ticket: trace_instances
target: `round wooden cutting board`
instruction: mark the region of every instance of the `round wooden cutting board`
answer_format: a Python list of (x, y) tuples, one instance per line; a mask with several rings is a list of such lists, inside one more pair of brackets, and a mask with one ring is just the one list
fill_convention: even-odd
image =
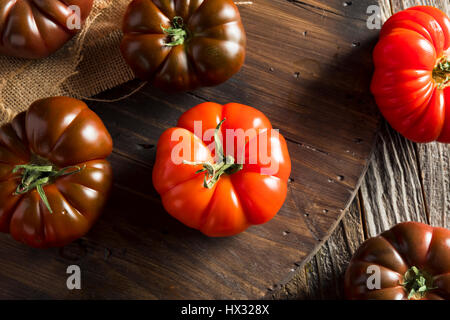
[[(370, 30), (366, 25), (368, 7), (377, 1), (309, 0), (253, 0), (251, 4), (243, 4), (239, 6), (248, 37), (246, 64), (239, 73), (223, 85), (182, 94), (166, 94), (147, 85), (136, 94), (117, 103), (87, 102), (103, 120), (113, 136), (115, 147), (110, 160), (113, 166), (115, 181), (110, 200), (104, 214), (87, 236), (62, 249), (36, 250), (15, 242), (7, 235), (0, 235), (0, 298), (129, 298), (138, 299), (263, 298), (277, 285), (284, 283), (316, 252), (331, 233), (355, 194), (369, 159), (380, 119), (369, 89), (372, 70), (371, 52), (379, 30)], [(209, 238), (182, 225), (165, 212), (150, 179), (158, 138), (164, 130), (175, 125), (179, 116), (186, 110), (204, 101), (243, 103), (257, 108), (265, 114), (287, 139), (293, 167), (287, 200), (279, 213), (271, 222), (230, 238)], [(82, 289), (69, 291), (66, 286), (68, 265), (78, 265), (81, 269)], [(104, 93), (98, 98), (111, 99), (126, 94), (140, 84), (137, 80)]]

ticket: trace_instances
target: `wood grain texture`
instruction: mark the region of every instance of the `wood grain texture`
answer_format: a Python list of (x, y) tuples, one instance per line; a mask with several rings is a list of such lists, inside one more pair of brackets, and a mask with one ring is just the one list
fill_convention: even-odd
[(420, 164), (421, 175), (423, 180), (424, 192), (426, 200), (426, 210), (430, 224), (434, 226), (440, 226), (450, 228), (450, 147), (446, 145), (437, 143), (425, 145), (418, 145), (418, 153)]
[[(438, 8), (444, 11), (444, 12), (448, 12), (449, 7), (450, 9), (450, 4), (448, 0), (390, 0), (391, 7), (392, 13), (396, 13), (397, 12), (405, 9), (411, 7), (419, 5), (430, 5)], [(388, 1), (387, 0), (380, 0), (380, 3), (384, 3)]]
[(366, 226), (369, 236), (374, 236), (390, 228), (397, 223), (407, 221), (412, 221), (427, 222), (427, 220), (418, 167), (417, 159), (413, 143), (405, 139), (392, 129), (389, 125), (384, 122), (379, 137), (371, 163), (361, 186), (362, 203), (364, 207)]
[[(376, 1), (362, 0), (346, 6), (342, 1), (315, 0), (299, 1), (275, 0), (254, 0), (252, 6), (242, 6), (240, 10), (248, 37), (247, 61), (241, 72), (223, 85), (183, 94), (166, 94), (148, 86), (126, 100), (108, 103), (87, 102), (103, 120), (115, 141), (114, 151), (111, 157), (115, 180), (111, 197), (103, 216), (87, 236), (64, 248), (37, 251), (16, 243), (7, 235), (0, 235), (0, 256), (9, 258), (0, 262), (0, 297), (49, 298), (168, 298), (172, 299), (227, 298), (259, 298), (271, 296), (274, 290), (287, 282), (325, 242), (349, 205), (366, 168), (379, 124), (379, 115), (368, 89), (372, 69), (371, 51), (377, 32), (366, 28), (366, 7)], [(157, 140), (164, 130), (175, 125), (181, 113), (203, 101), (238, 102), (253, 106), (264, 112), (287, 139), (293, 167), (287, 200), (276, 218), (266, 225), (252, 228), (236, 237), (221, 239), (210, 239), (180, 224), (165, 212), (151, 182), (151, 174)], [(83, 289), (78, 291), (66, 290), (66, 268), (70, 263), (79, 265), (83, 273)], [(102, 94), (98, 98), (113, 99), (131, 91), (140, 84), (135, 81)], [(327, 249), (336, 252), (338, 244), (333, 244)], [(322, 290), (331, 279), (324, 279)], [(328, 265), (339, 262), (329, 260)]]
[(343, 278), (346, 267), (355, 251), (365, 239), (363, 232), (361, 218), (361, 210), (358, 196), (349, 208), (347, 213), (342, 219), (332, 235), (315, 256), (302, 268), (297, 272), (293, 280), (281, 287), (272, 294), (271, 298), (276, 299), (304, 299), (313, 300), (324, 299), (328, 300), (333, 299), (343, 299)]

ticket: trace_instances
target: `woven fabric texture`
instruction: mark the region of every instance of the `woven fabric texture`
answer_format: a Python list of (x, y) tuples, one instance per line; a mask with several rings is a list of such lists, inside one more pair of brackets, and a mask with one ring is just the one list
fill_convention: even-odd
[(120, 53), (119, 46), (122, 35), (121, 30), (121, 23), (124, 12), (130, 0), (95, 0), (94, 7), (81, 32), (70, 41), (61, 49), (46, 59), (38, 60), (29, 60), (0, 56), (0, 124), (9, 121), (16, 113), (27, 109), (32, 102), (38, 99), (51, 96), (62, 95), (78, 98), (89, 97), (123, 83), (134, 78), (133, 72), (126, 64)]

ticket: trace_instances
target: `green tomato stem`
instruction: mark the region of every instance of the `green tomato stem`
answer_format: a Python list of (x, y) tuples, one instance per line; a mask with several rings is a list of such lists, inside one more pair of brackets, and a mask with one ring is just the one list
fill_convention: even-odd
[(404, 274), (402, 286), (403, 286), (408, 294), (408, 299), (412, 299), (419, 300), (424, 298), (428, 292), (437, 288), (433, 286), (433, 279), (431, 275), (424, 271), (417, 268), (417, 267), (413, 266)]
[(197, 166), (198, 165), (202, 165), (203, 169), (198, 170), (196, 174), (205, 172), (204, 183), (204, 187), (210, 189), (219, 181), (220, 177), (224, 174), (228, 174), (230, 175), (239, 171), (243, 169), (243, 164), (234, 163), (236, 162), (233, 156), (229, 155), (225, 157), (223, 150), (223, 145), (219, 135), (220, 129), (223, 123), (227, 119), (223, 119), (217, 126), (215, 130), (214, 136), (216, 157), (220, 160), (216, 163), (204, 162), (193, 162), (185, 160), (182, 162), (185, 164)]
[(28, 164), (15, 166), (11, 173), (16, 173), (20, 172), (21, 176), (21, 181), (18, 185), (14, 194), (15, 195), (21, 195), (29, 192), (34, 189), (36, 189), (41, 199), (52, 214), (53, 212), (46, 195), (43, 187), (53, 181), (57, 178), (63, 176), (71, 175), (81, 171), (86, 167), (70, 166), (60, 169), (53, 165), (47, 160), (34, 155), (32, 161)]
[(449, 86), (450, 86), (450, 62), (447, 57), (442, 57), (438, 62), (432, 73), (434, 81), (435, 81), (439, 89), (444, 89)]
[(173, 46), (182, 45), (185, 41), (188, 35), (188, 34), (184, 26), (183, 18), (179, 16), (175, 16), (172, 21), (172, 26), (168, 28), (166, 28), (161, 25), (161, 28), (166, 35), (170, 38), (170, 42), (166, 43), (165, 46), (171, 47)]

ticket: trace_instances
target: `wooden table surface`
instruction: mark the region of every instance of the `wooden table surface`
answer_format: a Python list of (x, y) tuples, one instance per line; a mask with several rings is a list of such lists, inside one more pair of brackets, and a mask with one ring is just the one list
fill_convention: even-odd
[[(87, 102), (104, 121), (114, 140), (114, 151), (110, 159), (114, 174), (114, 187), (104, 213), (87, 236), (61, 249), (35, 250), (15, 242), (7, 235), (0, 235), (0, 298), (132, 298), (139, 299), (258, 298), (269, 297), (280, 284), (287, 283), (317, 251), (334, 229), (355, 195), (370, 158), (380, 121), (379, 114), (368, 89), (372, 72), (371, 53), (378, 31), (366, 28), (366, 8), (375, 0), (346, 1), (313, 0), (297, 1), (275, 0), (255, 0), (252, 5), (242, 5), (240, 10), (248, 38), (246, 63), (238, 74), (222, 85), (180, 94), (167, 94), (148, 85), (129, 98), (115, 102)], [(150, 179), (158, 138), (164, 130), (175, 125), (181, 113), (205, 100), (223, 103), (238, 102), (256, 107), (267, 115), (271, 122), (286, 138), (293, 165), (287, 199), (282, 209), (270, 223), (252, 228), (236, 237), (212, 239), (184, 226), (166, 213)], [(66, 286), (66, 267), (71, 264), (79, 265), (82, 272), (82, 289), (69, 291)], [(135, 81), (104, 93), (96, 98), (109, 99), (124, 95), (140, 84)]]
[[(396, 223), (407, 221), (416, 221), (428, 223), (434, 226), (450, 228), (450, 146), (438, 143), (422, 144), (415, 144), (403, 138), (385, 123), (383, 123), (369, 168), (358, 193), (350, 208), (330, 238), (315, 257), (295, 275), (295, 278), (286, 285), (280, 286), (272, 291), (272, 299), (343, 299), (343, 275), (353, 253), (364, 240), (388, 229)], [(415, 5), (434, 5), (450, 15), (450, 0), (380, 0), (381, 11), (384, 19), (396, 12)]]

